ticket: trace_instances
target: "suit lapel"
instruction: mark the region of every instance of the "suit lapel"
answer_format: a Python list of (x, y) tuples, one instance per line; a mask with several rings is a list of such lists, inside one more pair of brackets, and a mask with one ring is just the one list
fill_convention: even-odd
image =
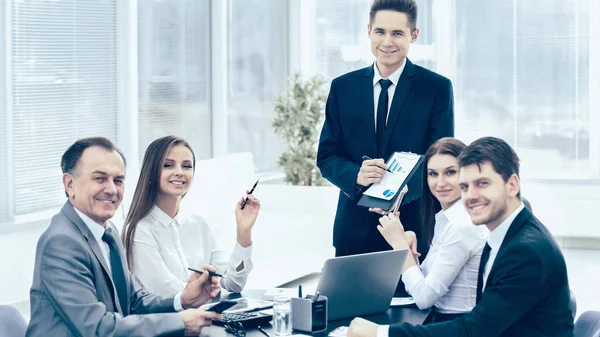
[(498, 258), (501, 254), (503, 249), (512, 239), (525, 223), (531, 218), (532, 214), (527, 208), (524, 208), (517, 216), (513, 221), (510, 226), (499, 249), (489, 274), (487, 280), (488, 280), (486, 284), (490, 284), (489, 280), (491, 280), (493, 276), (495, 270), (496, 262)]
[(114, 284), (112, 279), (112, 275), (108, 267), (101, 250), (95, 238), (88, 227), (78, 215), (69, 201), (67, 201), (61, 210), (66, 216), (78, 229), (86, 240), (90, 248), (98, 261), (101, 265), (112, 288), (113, 302), (114, 300), (115, 307), (118, 307), (118, 297), (115, 290), (116, 288)]
[(517, 216), (510, 226), (500, 247), (498, 253), (499, 255), (502, 250), (511, 240), (525, 223), (531, 218), (532, 214), (527, 208), (523, 208), (523, 209)]
[(365, 136), (365, 140), (368, 144), (371, 151), (367, 154), (373, 158), (375, 158), (378, 152), (376, 138), (375, 121), (374, 90), (373, 86), (374, 70), (374, 65), (364, 69), (363, 76), (361, 79), (358, 95), (366, 95), (358, 100), (362, 105), (359, 111), (365, 111), (364, 116), (365, 123), (369, 126), (367, 129), (367, 133)]
[(404, 103), (416, 77), (416, 71), (414, 66), (407, 57), (406, 60), (406, 64), (400, 78), (394, 94), (391, 107), (389, 113), (382, 152), (384, 154), (399, 117), (405, 110), (403, 107)]
[[(121, 306), (124, 308), (124, 315), (129, 315), (130, 300), (129, 296), (129, 292), (130, 286), (132, 282), (130, 273), (129, 272), (129, 268), (124, 254), (125, 250), (120, 240), (117, 240), (116, 243), (118, 247), (120, 254), (120, 258), (123, 268), (125, 275), (126, 284), (128, 293), (127, 299), (128, 303), (127, 302), (125, 306)], [(118, 234), (119, 232), (112, 222), (108, 221), (108, 226), (112, 227), (113, 232)]]

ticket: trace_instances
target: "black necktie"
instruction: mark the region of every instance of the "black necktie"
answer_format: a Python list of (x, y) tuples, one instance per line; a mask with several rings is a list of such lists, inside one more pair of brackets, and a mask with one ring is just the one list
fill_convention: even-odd
[(376, 130), (377, 128), (377, 141), (378, 157), (382, 157), (384, 149), (383, 149), (385, 137), (386, 120), (388, 112), (388, 105), (389, 101), (388, 94), (388, 89), (392, 82), (387, 79), (381, 79), (379, 83), (381, 87), (381, 92), (378, 101)]
[(113, 281), (116, 288), (116, 292), (119, 299), (122, 314), (126, 315), (129, 310), (125, 310), (127, 305), (127, 288), (124, 269), (114, 234), (112, 228), (108, 227), (101, 239), (108, 244), (110, 252), (110, 261)]
[(476, 304), (480, 301), (482, 294), (483, 282), (483, 278), (485, 270), (486, 265), (489, 259), (490, 252), (491, 248), (486, 241), (482, 254), (479, 267), (477, 286), (476, 299)]

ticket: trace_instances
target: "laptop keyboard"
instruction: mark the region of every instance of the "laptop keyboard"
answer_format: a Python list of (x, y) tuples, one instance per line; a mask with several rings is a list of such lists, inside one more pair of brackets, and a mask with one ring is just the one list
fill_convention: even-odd
[(223, 321), (214, 321), (215, 324), (219, 325), (223, 325), (227, 322), (236, 321), (241, 322), (244, 328), (252, 328), (260, 325), (263, 326), (268, 324), (272, 319), (272, 315), (260, 312), (241, 312), (237, 313), (222, 313)]

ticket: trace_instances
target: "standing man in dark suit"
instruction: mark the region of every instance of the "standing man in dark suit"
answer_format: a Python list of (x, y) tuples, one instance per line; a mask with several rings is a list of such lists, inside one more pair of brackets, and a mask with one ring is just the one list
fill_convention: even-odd
[[(404, 151), (423, 154), (432, 143), (441, 137), (454, 136), (452, 84), (447, 78), (412, 63), (407, 56), (411, 44), (417, 40), (420, 31), (416, 28), (417, 6), (413, 0), (375, 0), (371, 6), (368, 33), (371, 43), (371, 50), (377, 61), (371, 66), (345, 74), (333, 80), (326, 106), (326, 117), (320, 139), (317, 162), (323, 176), (339, 188), (340, 192), (334, 226), (333, 244), (336, 249), (336, 256), (350, 255), (392, 249), (377, 230), (379, 214), (371, 213), (367, 208), (356, 206), (361, 194), (368, 186), (381, 180), (386, 168), (384, 161), (395, 151)], [(403, 222), (409, 230), (418, 228), (419, 201), (421, 196), (420, 173), (411, 179), (404, 206), (399, 209)], [(361, 160), (365, 155), (375, 160)], [(427, 250), (425, 245), (420, 251)]]
[(471, 312), (452, 321), (421, 326), (413, 326), (407, 323), (389, 326), (380, 326), (360, 318), (353, 319), (347, 337), (382, 337), (453, 336), (486, 337), (572, 337), (574, 328), (570, 302), (570, 295), (565, 260), (553, 237), (542, 223), (526, 208), (521, 200), (518, 156), (505, 141), (491, 137), (486, 137), (475, 141), (464, 150), (459, 159), (462, 199), (475, 225), (485, 224), (490, 231), (489, 237), (481, 258), (477, 288), (477, 304)]
[[(149, 294), (139, 287), (130, 275), (117, 230), (110, 222), (121, 202), (124, 191), (125, 169), (125, 158), (110, 140), (98, 137), (78, 140), (64, 154), (61, 161), (63, 182), (68, 199), (61, 211), (52, 218), (50, 225), (40, 238), (37, 247), (33, 283), (30, 291), (31, 319), (27, 332), (27, 337), (40, 336), (128, 336), (199, 335), (203, 326), (211, 325), (212, 319), (219, 318), (219, 314), (195, 309), (220, 292), (219, 282), (214, 276), (211, 281), (208, 273), (192, 274), (184, 291), (173, 296), (157, 296)], [(213, 266), (203, 266), (207, 270), (216, 271)]]

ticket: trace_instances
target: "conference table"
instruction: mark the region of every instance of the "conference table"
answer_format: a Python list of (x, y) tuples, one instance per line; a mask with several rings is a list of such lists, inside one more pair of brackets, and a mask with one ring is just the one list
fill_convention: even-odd
[[(385, 312), (376, 314), (360, 316), (377, 324), (389, 324), (407, 322), (415, 325), (419, 325), (423, 323), (430, 311), (426, 310), (420, 310), (415, 306), (407, 307), (391, 307)], [(243, 297), (260, 299), (264, 296), (265, 290), (244, 290), (241, 294), (225, 293), (214, 300), (217, 301), (229, 299), (235, 299)], [(328, 321), (327, 329), (322, 332), (311, 334), (319, 337), (326, 336), (335, 329), (341, 326), (349, 326), (354, 317), (350, 318)], [(313, 273), (278, 286), (282, 288), (295, 288), (299, 285), (318, 280), (319, 273)], [(233, 334), (226, 332), (224, 328), (219, 326), (211, 326), (203, 329), (201, 336), (221, 337), (228, 336), (234, 336)], [(246, 337), (266, 337), (257, 328), (246, 330)], [(262, 327), (271, 337), (275, 336), (270, 325)], [(312, 335), (305, 332), (292, 331), (292, 335)]]

